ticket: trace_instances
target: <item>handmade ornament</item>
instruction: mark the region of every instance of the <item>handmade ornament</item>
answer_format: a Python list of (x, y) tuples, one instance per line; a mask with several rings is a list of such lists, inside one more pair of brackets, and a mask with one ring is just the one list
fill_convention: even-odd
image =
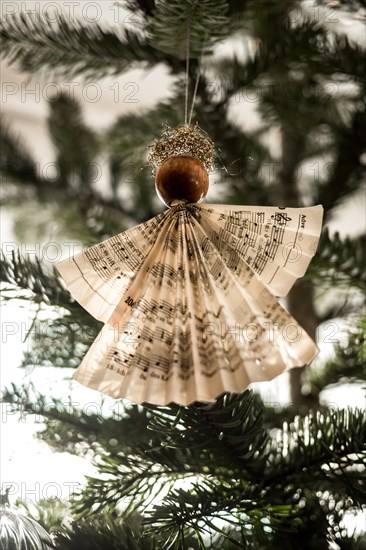
[(156, 190), (168, 209), (146, 222), (100, 243), (56, 265), (73, 296), (91, 315), (106, 323), (73, 377), (81, 383), (115, 398), (125, 398), (138, 403), (147, 402), (163, 406), (173, 401), (184, 406), (196, 401), (212, 401), (223, 392), (241, 392), (252, 382), (269, 380), (288, 369), (307, 365), (318, 352), (318, 347), (275, 298), (287, 295), (296, 280), (304, 274), (316, 250), (322, 223), (323, 207), (289, 208), (209, 204), (198, 204), (207, 193), (209, 172), (214, 158), (214, 145), (198, 128), (186, 126), (168, 131), (152, 148), (150, 161), (156, 172)]

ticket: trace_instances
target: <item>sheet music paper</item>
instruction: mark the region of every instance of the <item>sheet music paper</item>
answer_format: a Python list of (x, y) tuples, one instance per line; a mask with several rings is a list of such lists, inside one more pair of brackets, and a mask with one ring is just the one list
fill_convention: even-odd
[(224, 391), (241, 392), (252, 382), (269, 380), (289, 368), (302, 366), (310, 362), (318, 352), (316, 344), (278, 302), (275, 296), (286, 296), (298, 277), (304, 274), (316, 250), (321, 229), (323, 210), (321, 206), (306, 208), (288, 208), (195, 204), (179, 204), (146, 222), (111, 238), (57, 265), (72, 295), (88, 312), (105, 324), (74, 376), (80, 383), (116, 398), (125, 398), (137, 403), (146, 402), (162, 405), (172, 402), (186, 405), (195, 401), (212, 401)]

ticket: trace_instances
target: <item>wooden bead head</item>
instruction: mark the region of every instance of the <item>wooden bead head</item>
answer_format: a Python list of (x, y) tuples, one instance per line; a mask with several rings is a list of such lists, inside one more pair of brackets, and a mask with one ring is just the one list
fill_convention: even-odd
[(169, 207), (174, 200), (184, 200), (190, 203), (196, 203), (201, 201), (207, 193), (209, 185), (209, 181), (208, 174), (202, 162), (196, 158), (184, 155), (170, 157), (162, 163), (156, 175), (155, 184), (157, 193), (163, 202)]

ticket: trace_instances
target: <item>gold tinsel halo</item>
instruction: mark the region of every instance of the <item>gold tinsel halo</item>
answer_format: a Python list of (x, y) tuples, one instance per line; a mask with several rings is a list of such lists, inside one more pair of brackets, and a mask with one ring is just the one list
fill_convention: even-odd
[(185, 155), (194, 157), (201, 161), (208, 172), (212, 171), (215, 155), (215, 147), (213, 142), (201, 128), (197, 124), (193, 126), (186, 125), (174, 128), (169, 128), (161, 134), (161, 136), (152, 144), (149, 156), (148, 161), (155, 171), (159, 168), (162, 163), (169, 158), (175, 156)]

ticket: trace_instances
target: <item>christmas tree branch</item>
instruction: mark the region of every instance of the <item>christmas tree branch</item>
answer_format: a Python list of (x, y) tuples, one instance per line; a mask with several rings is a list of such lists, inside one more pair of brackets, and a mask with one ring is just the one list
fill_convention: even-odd
[(93, 550), (109, 549), (118, 550), (162, 550), (161, 542), (156, 536), (149, 536), (145, 534), (141, 524), (141, 517), (136, 514), (128, 518), (122, 517), (115, 512), (107, 510), (103, 510), (92, 518), (83, 518), (73, 522), (73, 524), (67, 526), (63, 525), (61, 530), (56, 534), (56, 542), (58, 550), (80, 550), (84, 549)]
[[(130, 510), (150, 502), (155, 490), (160, 491), (156, 481), (163, 478), (173, 485), (177, 479), (198, 475), (200, 479), (193, 491), (189, 490), (182, 501), (195, 503), (190, 508), (194, 514), (185, 516), (189, 524), (193, 521), (203, 521), (208, 511), (202, 504), (201, 497), (208, 503), (210, 516), (219, 516), (222, 511), (240, 509), (244, 514), (254, 501), (259, 509), (281, 497), (283, 480), (287, 479), (293, 488), (286, 506), (293, 507), (292, 496), (299, 484), (303, 486), (302, 466), (307, 468), (307, 487), (319, 486), (327, 490), (344, 486), (346, 480), (356, 499), (362, 497), (361, 472), (340, 476), (355, 464), (361, 464), (365, 449), (363, 442), (366, 428), (364, 416), (359, 412), (340, 411), (312, 414), (297, 419), (289, 426), (285, 425), (260, 450), (257, 445), (263, 443), (263, 438), (251, 419), (254, 412), (248, 392), (242, 396), (227, 396), (225, 400), (227, 407), (205, 406), (208, 417), (197, 412), (197, 406), (181, 408), (172, 407), (161, 409), (148, 408), (152, 417), (149, 427), (153, 430), (151, 443), (142, 447), (138, 444), (131, 444), (129, 453), (122, 452), (112, 455), (104, 455), (98, 466), (100, 477), (90, 479), (83, 493), (75, 504), (77, 513), (85, 513), (97, 502), (119, 503), (121, 499), (133, 497), (134, 504), (128, 505)], [(171, 506), (175, 501), (178, 511), (182, 496), (181, 492), (173, 492), (153, 516), (156, 525), (161, 525), (162, 518), (170, 518)], [(249, 417), (248, 421), (236, 421)], [(120, 427), (123, 432), (123, 418)], [(220, 501), (216, 492), (221, 494)]]
[(148, 29), (151, 34), (152, 43), (160, 50), (176, 56), (180, 59), (185, 59), (188, 47), (189, 58), (199, 57), (205, 51), (210, 51), (214, 43), (226, 37), (232, 29), (231, 20), (227, 17), (228, 7), (226, 0), (187, 0), (183, 2), (176, 0), (163, 0), (156, 5), (153, 16), (150, 21)]
[[(262, 417), (262, 409), (253, 393), (247, 390), (241, 395), (225, 394), (209, 405), (195, 405), (185, 408), (174, 406), (162, 410), (162, 414), (158, 414), (158, 408), (146, 404), (148, 410), (155, 411), (149, 427), (157, 432), (166, 434), (169, 446), (176, 447), (197, 451), (198, 455), (206, 462), (208, 458), (215, 461), (217, 468), (225, 468), (229, 462), (231, 467), (240, 470), (250, 477), (263, 468), (266, 457), (264, 451), (268, 436), (263, 426)], [(197, 441), (196, 436), (197, 429), (202, 433), (202, 440)]]
[(210, 83), (205, 77), (201, 76), (197, 93), (198, 100), (195, 114), (201, 126), (216, 144), (217, 154), (216, 167), (219, 172), (219, 179), (217, 183), (225, 189), (226, 201), (232, 204), (258, 204), (266, 205), (273, 204), (273, 196), (277, 194), (273, 185), (268, 185), (263, 170), (263, 165), (272, 161), (268, 148), (259, 142), (228, 119), (228, 109), (227, 96), (218, 101), (213, 100), (214, 93), (211, 89)]
[[(269, 444), (270, 453), (267, 461), (266, 470), (261, 477), (262, 481), (258, 485), (252, 484), (245, 486), (241, 480), (234, 481), (232, 475), (227, 479), (226, 492), (221, 480), (217, 487), (214, 478), (196, 483), (191, 491), (176, 490), (171, 492), (161, 505), (155, 507), (148, 520), (154, 525), (153, 530), (163, 530), (167, 533), (176, 532), (178, 527), (184, 525), (189, 532), (198, 528), (199, 521), (211, 528), (215, 528), (213, 518), (220, 518), (225, 522), (225, 510), (229, 515), (244, 514), (248, 515), (254, 508), (258, 514), (267, 501), (271, 502), (275, 514), (276, 508), (274, 504), (279, 497), (282, 507), (282, 511), (289, 520), (296, 505), (295, 495), (298, 486), (304, 486), (302, 467), (306, 467), (307, 475), (306, 485), (312, 488), (316, 485), (331, 490), (341, 485), (350, 491), (355, 500), (364, 500), (365, 493), (362, 487), (362, 481), (364, 469), (361, 467), (366, 455), (365, 439), (366, 423), (362, 412), (339, 411), (328, 413), (309, 415), (278, 432)], [(284, 500), (283, 483), (293, 487)], [(264, 514), (272, 525), (270, 512), (266, 510)], [(355, 464), (360, 467), (359, 471), (354, 469)], [(352, 432), (352, 440), (348, 437)]]
[[(145, 452), (141, 448), (132, 448), (129, 455), (120, 453), (119, 455), (101, 455), (95, 465), (98, 469), (98, 477), (87, 477), (87, 484), (80, 493), (75, 495), (72, 504), (73, 513), (77, 516), (92, 515), (106, 505), (123, 507), (124, 513), (126, 515), (148, 508), (161, 492), (171, 489), (177, 481), (185, 479), (190, 480), (193, 476), (202, 474), (200, 467), (196, 471), (194, 467), (187, 468), (187, 454), (173, 452), (165, 448), (161, 448), (158, 454), (151, 455), (149, 447), (145, 447)], [(153, 462), (159, 456), (158, 463)]]
[(31, 73), (36, 72), (45, 67), (53, 73), (59, 76), (71, 78), (77, 75), (83, 75), (86, 79), (99, 78), (108, 75), (118, 74), (130, 68), (131, 64), (138, 63), (148, 67), (164, 61), (170, 57), (156, 49), (138, 34), (130, 30), (124, 29), (123, 39), (111, 30), (105, 30), (97, 24), (86, 26), (80, 23), (72, 23), (64, 16), (59, 16), (57, 24), (52, 24), (49, 20), (36, 21), (29, 15), (21, 13), (7, 18), (0, 26), (0, 42), (3, 57), (11, 64), (17, 64), (19, 69)]
[(0, 167), (1, 173), (0, 175), (2, 183), (7, 178), (11, 180), (26, 182), (35, 185), (42, 185), (43, 180), (38, 174), (36, 168), (36, 163), (25, 146), (22, 139), (15, 133), (7, 123), (0, 122)]
[(66, 289), (55, 268), (49, 269), (37, 258), (33, 259), (12, 250), (11, 254), (1, 253), (0, 281), (2, 285), (2, 300), (6, 302), (15, 298), (31, 301), (37, 304), (57, 308), (58, 317), (47, 321), (39, 321), (36, 314), (34, 326), (30, 328), (27, 335), (31, 340), (31, 351), (26, 352), (23, 361), (23, 367), (31, 364), (39, 366), (47, 366), (72, 367), (77, 366), (87, 348), (92, 342), (101, 326), (101, 324), (93, 318), (74, 300)]
[(316, 395), (326, 387), (332, 384), (336, 384), (343, 381), (366, 381), (366, 336), (366, 319), (360, 317), (354, 328), (351, 328), (348, 334), (348, 339), (347, 343), (338, 343), (335, 347), (335, 355), (321, 368), (313, 369), (309, 371), (307, 378), (311, 393)]
[(336, 233), (330, 236), (328, 229), (324, 229), (319, 244), (318, 250), (309, 267), (306, 277), (320, 285), (325, 285), (331, 287), (339, 287), (344, 286), (358, 289), (364, 291), (366, 287), (366, 275), (364, 269), (365, 239), (362, 237), (354, 238), (346, 237), (342, 239), (338, 233)]
[[(19, 388), (12, 384), (9, 388), (5, 388), (2, 395), (2, 402), (7, 403), (12, 406), (12, 411), (18, 412), (23, 415), (30, 414), (45, 423), (45, 429), (37, 433), (37, 437), (45, 441), (56, 451), (62, 452), (67, 451), (74, 454), (84, 454), (92, 449), (96, 453), (101, 450), (113, 455), (118, 454), (123, 448), (127, 454), (132, 446), (142, 446), (153, 437), (148, 427), (150, 415), (144, 408), (135, 405), (116, 402), (115, 406), (107, 408), (104, 404), (103, 399), (84, 408), (77, 407), (71, 399), (63, 399), (49, 398), (35, 391), (32, 384), (25, 388)], [(123, 419), (123, 429), (120, 428)]]
[[(18, 252), (13, 251), (9, 254), (5, 254), (2, 250), (1, 255), (0, 282), (4, 283), (9, 290), (17, 289), (23, 293), (17, 295), (17, 298), (30, 299), (35, 302), (64, 308), (75, 314), (83, 309), (71, 298), (69, 293), (66, 289), (55, 269), (49, 270), (46, 267), (38, 258), (32, 259), (27, 256), (23, 256)], [(8, 299), (3, 294), (3, 299)]]
[[(30, 199), (27, 189), (34, 194), (40, 203), (50, 202), (60, 210), (60, 222), (70, 211), (71, 205), (75, 206), (79, 216), (88, 228), (88, 244), (93, 244), (102, 237), (106, 238), (110, 235), (121, 231), (121, 213), (130, 224), (132, 219), (136, 220), (136, 214), (133, 207), (127, 207), (124, 202), (119, 199), (102, 196), (89, 182), (94, 168), (98, 168), (98, 164), (90, 159), (92, 151), (87, 147), (90, 142), (94, 148), (95, 144), (95, 137), (89, 134), (87, 129), (77, 123), (70, 127), (64, 120), (58, 129), (54, 131), (54, 140), (60, 142), (59, 161), (54, 164), (58, 173), (56, 178), (48, 179), (42, 176), (43, 170), (39, 170), (36, 163), (21, 140), (14, 134), (8, 126), (3, 126), (1, 131), (2, 145), (0, 157), (1, 165), (1, 177), (3, 182), (15, 183), (19, 188), (15, 191), (9, 191), (10, 198), (4, 198), (1, 203), (6, 204), (14, 202), (18, 204)], [(79, 137), (78, 130), (85, 134), (85, 145), (87, 149), (81, 162), (69, 147)], [(80, 175), (83, 182), (88, 177), (85, 188), (73, 185)], [(69, 230), (75, 225), (80, 236), (81, 231), (80, 224), (71, 223), (68, 219), (67, 224)], [(131, 171), (131, 165), (124, 177), (128, 179), (128, 175)], [(147, 220), (145, 216), (141, 216), (140, 222)], [(74, 144), (75, 149), (79, 152), (79, 146)], [(16, 195), (16, 201), (12, 200), (12, 195)], [(133, 164), (135, 173), (138, 165)], [(69, 160), (75, 158), (75, 163)]]
[(353, 113), (350, 124), (336, 124), (335, 129), (335, 160), (331, 165), (330, 175), (327, 181), (319, 184), (316, 190), (315, 202), (323, 204), (326, 211), (339, 204), (349, 193), (359, 189), (364, 181), (364, 167), (362, 164), (362, 156), (366, 150), (366, 139), (364, 129), (366, 125), (366, 103), (360, 101), (361, 106)]
[(83, 122), (81, 108), (80, 104), (74, 99), (65, 94), (61, 94), (56, 98), (49, 102), (50, 112), (48, 119), (49, 134), (56, 148), (57, 162), (59, 168), (58, 172), (58, 176), (60, 180), (60, 187), (62, 187), (62, 183), (68, 187), (78, 187), (82, 202), (85, 193), (89, 193), (93, 176), (93, 169), (96, 157), (100, 148), (97, 135)]

